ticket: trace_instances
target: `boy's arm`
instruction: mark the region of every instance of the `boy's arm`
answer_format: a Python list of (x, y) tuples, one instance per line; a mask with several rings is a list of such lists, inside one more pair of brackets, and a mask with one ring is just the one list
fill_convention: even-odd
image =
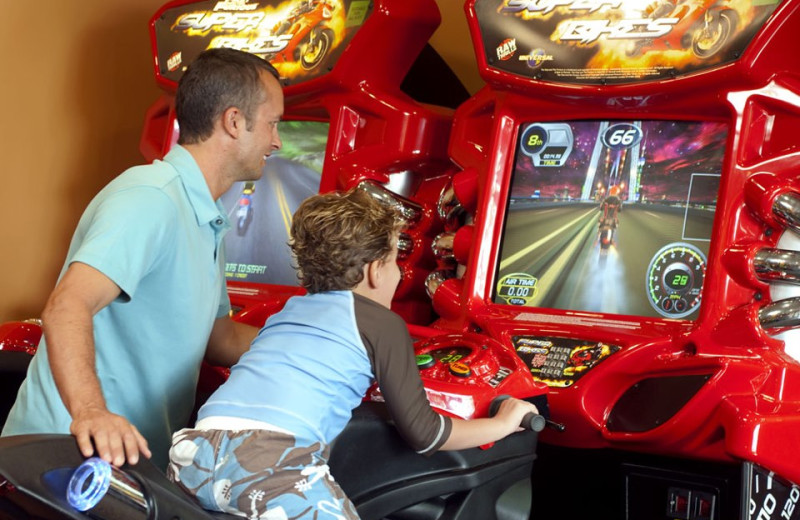
[(539, 413), (533, 404), (515, 399), (507, 399), (502, 402), (495, 417), (470, 420), (453, 419), (442, 416), (432, 409), (427, 399), (414, 358), (413, 342), (402, 319), (395, 315), (390, 319), (385, 315), (371, 315), (372, 309), (357, 304), (357, 321), (371, 359), (377, 380), (390, 414), (400, 433), (413, 448), (422, 454), (431, 454), (440, 449), (449, 450), (465, 449), (491, 443), (519, 430), (522, 419), (528, 412)]
[(414, 360), (413, 343), (406, 326), (401, 318), (387, 309), (375, 304), (360, 300), (356, 297), (356, 321), (388, 410), (400, 434), (411, 446), (414, 450), (427, 455), (438, 450), (450, 434), (452, 419), (438, 414), (430, 407)]
[(524, 416), (530, 412), (539, 413), (533, 404), (520, 400), (509, 398), (501, 403), (497, 413), (494, 417), (469, 420), (454, 419), (450, 436), (440, 449), (445, 450), (457, 450), (475, 447), (497, 441), (516, 431), (520, 430), (520, 425)]
[[(402, 436), (420, 453), (431, 454), (438, 450), (455, 450), (471, 448), (497, 441), (519, 430), (523, 418), (528, 412), (539, 413), (533, 404), (512, 398), (506, 399), (501, 403), (497, 413), (494, 417), (468, 420), (449, 418), (444, 418), (434, 411), (427, 400), (414, 358), (410, 337), (407, 342), (396, 342), (392, 347), (393, 357), (384, 357), (385, 361), (381, 364), (381, 354), (377, 353), (376, 365), (384, 365), (383, 371), (376, 368), (376, 376), (389, 411)], [(432, 433), (425, 434), (425, 428), (419, 428), (426, 420), (433, 428), (443, 424), (444, 428), (439, 431), (441, 438), (435, 438)]]

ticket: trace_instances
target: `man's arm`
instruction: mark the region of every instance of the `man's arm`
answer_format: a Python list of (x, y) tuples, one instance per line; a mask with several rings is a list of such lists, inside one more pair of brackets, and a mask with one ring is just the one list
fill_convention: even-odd
[(236, 363), (242, 354), (248, 350), (252, 341), (260, 329), (233, 320), (228, 316), (224, 316), (215, 321), (210, 335), (205, 357), (206, 361), (214, 365), (229, 367)]
[(87, 457), (93, 455), (95, 447), (101, 458), (119, 467), (127, 460), (131, 464), (136, 464), (140, 452), (149, 458), (151, 454), (144, 438), (126, 418), (112, 413), (107, 408), (95, 367), (95, 350), (92, 319), (94, 315), (113, 301), (121, 292), (120, 288), (104, 274), (86, 264), (76, 262), (71, 264), (51, 295), (42, 314), (43, 330), (47, 344), (50, 367), (62, 400), (72, 418), (70, 430), (75, 437), (83, 455)]

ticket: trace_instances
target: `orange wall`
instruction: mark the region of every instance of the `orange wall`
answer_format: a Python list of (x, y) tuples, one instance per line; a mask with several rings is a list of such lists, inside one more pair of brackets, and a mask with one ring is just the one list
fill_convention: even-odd
[(61, 267), (73, 229), (84, 206), (101, 187), (123, 169), (140, 161), (138, 141), (146, 108), (160, 95), (153, 78), (148, 30), (149, 17), (161, 6), (162, 0), (83, 0), (76, 2), (46, 0), (42, 2), (5, 2), (3, 8), (5, 19), (0, 36), (2, 55), (0, 154), (2, 180), (0, 253), (0, 321), (38, 316)]
[[(150, 17), (166, 2), (162, 0), (82, 0), (78, 2), (47, 0), (43, 2), (6, 2), (3, 8), (5, 20), (0, 42), (3, 51), (0, 96), (2, 100), (2, 124), (0, 130), (0, 175), (2, 179), (0, 249), (0, 322), (38, 316), (60, 270), (72, 232), (83, 209), (99, 189), (122, 170), (143, 161), (137, 148), (146, 110), (160, 95), (153, 76), (148, 26)], [(444, 21), (430, 42), (449, 61), (471, 93), (482, 85), (475, 66), (461, 0), (437, 0)]]
[(473, 47), (464, 10), (464, 0), (435, 0), (440, 10), (442, 21), (439, 27), (430, 40), (431, 44), (450, 66), (470, 93), (473, 94), (483, 87), (485, 83), (480, 77), (475, 59)]

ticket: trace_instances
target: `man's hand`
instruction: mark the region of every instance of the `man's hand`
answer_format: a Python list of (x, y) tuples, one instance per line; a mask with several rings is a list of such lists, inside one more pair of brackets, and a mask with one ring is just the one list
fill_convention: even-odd
[(98, 456), (117, 467), (122, 466), (126, 461), (133, 466), (138, 462), (140, 453), (150, 459), (151, 455), (147, 442), (135, 426), (130, 423), (123, 417), (112, 413), (104, 409), (93, 408), (83, 410), (74, 418), (69, 430), (76, 438), (81, 453), (86, 457), (92, 456), (96, 450)]

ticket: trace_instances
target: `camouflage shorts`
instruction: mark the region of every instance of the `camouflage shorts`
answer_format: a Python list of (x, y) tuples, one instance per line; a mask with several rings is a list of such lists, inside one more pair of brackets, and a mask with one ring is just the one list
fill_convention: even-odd
[(204, 509), (223, 512), (253, 519), (282, 520), (294, 519), (335, 520), (359, 520), (354, 506), (328, 472), (328, 447), (318, 442), (309, 446), (298, 446), (294, 436), (265, 430), (245, 430), (237, 431), (184, 429), (174, 434), (167, 476), (188, 493), (196, 498)]

